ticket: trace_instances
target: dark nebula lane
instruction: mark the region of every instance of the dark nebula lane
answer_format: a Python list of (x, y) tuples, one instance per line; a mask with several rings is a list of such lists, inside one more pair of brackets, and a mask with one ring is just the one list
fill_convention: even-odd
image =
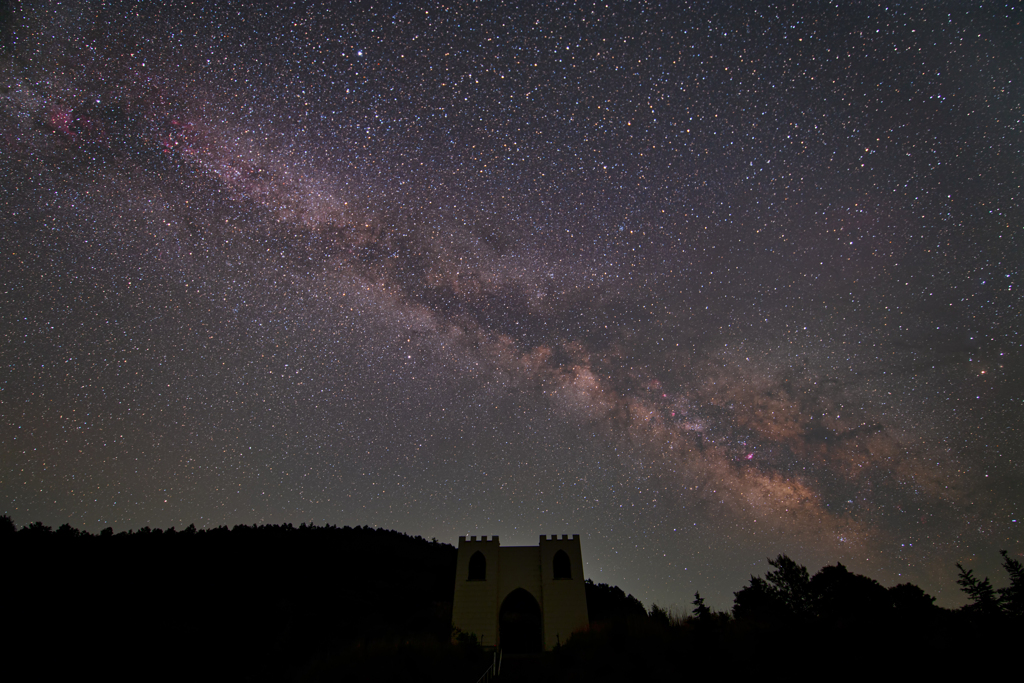
[(1024, 34), (1019, 7), (951, 2), (914, 7), (837, 3), (386, 3), (173, 2), (21, 2), (0, 4), (0, 334), (0, 503), (16, 523), (70, 524), (87, 529), (296, 522), (378, 525), (448, 541), (473, 532), (531, 544), (539, 533), (581, 533), (588, 576), (681, 611), (698, 589), (717, 608), (779, 552), (813, 568), (839, 561), (888, 585), (910, 581), (956, 606), (955, 562), (996, 577), (1001, 549), (1024, 555), (1021, 519), (1024, 408), (1021, 310)]

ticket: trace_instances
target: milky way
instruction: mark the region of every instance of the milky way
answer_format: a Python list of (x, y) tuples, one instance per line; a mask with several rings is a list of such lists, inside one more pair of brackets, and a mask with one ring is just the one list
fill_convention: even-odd
[(1021, 287), (1024, 151), (1024, 12), (1004, 5), (955, 2), (916, 7), (837, 3), (567, 3), (348, 3), (25, 2), (0, 5), (0, 166), (2, 325), (0, 392), (0, 503), (16, 523), (70, 524), (87, 529), (267, 523), (372, 524), (453, 542), (458, 534), (500, 534), (504, 543), (534, 543), (540, 533), (581, 533), (588, 577), (681, 610), (698, 590), (720, 609), (768, 557), (784, 552), (813, 569), (838, 560), (889, 585), (910, 580), (955, 606), (955, 561), (998, 577), (998, 549), (1023, 554)]

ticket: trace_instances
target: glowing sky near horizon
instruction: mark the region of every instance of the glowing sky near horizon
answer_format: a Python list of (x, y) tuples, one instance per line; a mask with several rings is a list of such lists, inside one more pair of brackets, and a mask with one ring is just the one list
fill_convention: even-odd
[(0, 14), (0, 355), (0, 511), (22, 525), (38, 520), (88, 529), (267, 523), (370, 524), (454, 542), (459, 534), (500, 535), (504, 543), (534, 544), (541, 533), (580, 533), (588, 577), (680, 611), (698, 590), (717, 608), (780, 551), (814, 569), (837, 560), (888, 585), (912, 580), (950, 606), (962, 603), (954, 582), (958, 560), (1000, 583), (999, 548), (1020, 557), (1024, 406), (1021, 309), (1024, 33), (1021, 8), (998, 3), (567, 3), (217, 3), (21, 2)]

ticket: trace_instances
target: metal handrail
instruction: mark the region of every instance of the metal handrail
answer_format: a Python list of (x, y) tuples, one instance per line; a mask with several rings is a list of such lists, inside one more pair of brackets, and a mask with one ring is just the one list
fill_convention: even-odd
[(478, 680), (476, 683), (487, 683), (500, 676), (500, 672), (502, 660), (501, 655), (501, 650), (493, 652), (493, 656), (492, 663)]

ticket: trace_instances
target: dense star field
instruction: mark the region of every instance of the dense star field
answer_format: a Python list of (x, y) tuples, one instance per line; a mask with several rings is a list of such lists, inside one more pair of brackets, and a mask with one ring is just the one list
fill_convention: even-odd
[(88, 529), (283, 523), (374, 525), (453, 542), (458, 534), (500, 534), (503, 543), (535, 544), (540, 533), (581, 533), (588, 578), (620, 586), (643, 600), (682, 610), (697, 589), (717, 608), (780, 551), (813, 570), (836, 560), (887, 585), (913, 581), (951, 607), (964, 602), (954, 583), (958, 561), (1001, 584), (998, 549), (1024, 555), (1024, 425), (1021, 298), (1024, 152), (1024, 11), (1007, 3), (600, 3), (449, 3), (27, 2), (0, 3), (0, 511), (22, 526), (37, 520)]

